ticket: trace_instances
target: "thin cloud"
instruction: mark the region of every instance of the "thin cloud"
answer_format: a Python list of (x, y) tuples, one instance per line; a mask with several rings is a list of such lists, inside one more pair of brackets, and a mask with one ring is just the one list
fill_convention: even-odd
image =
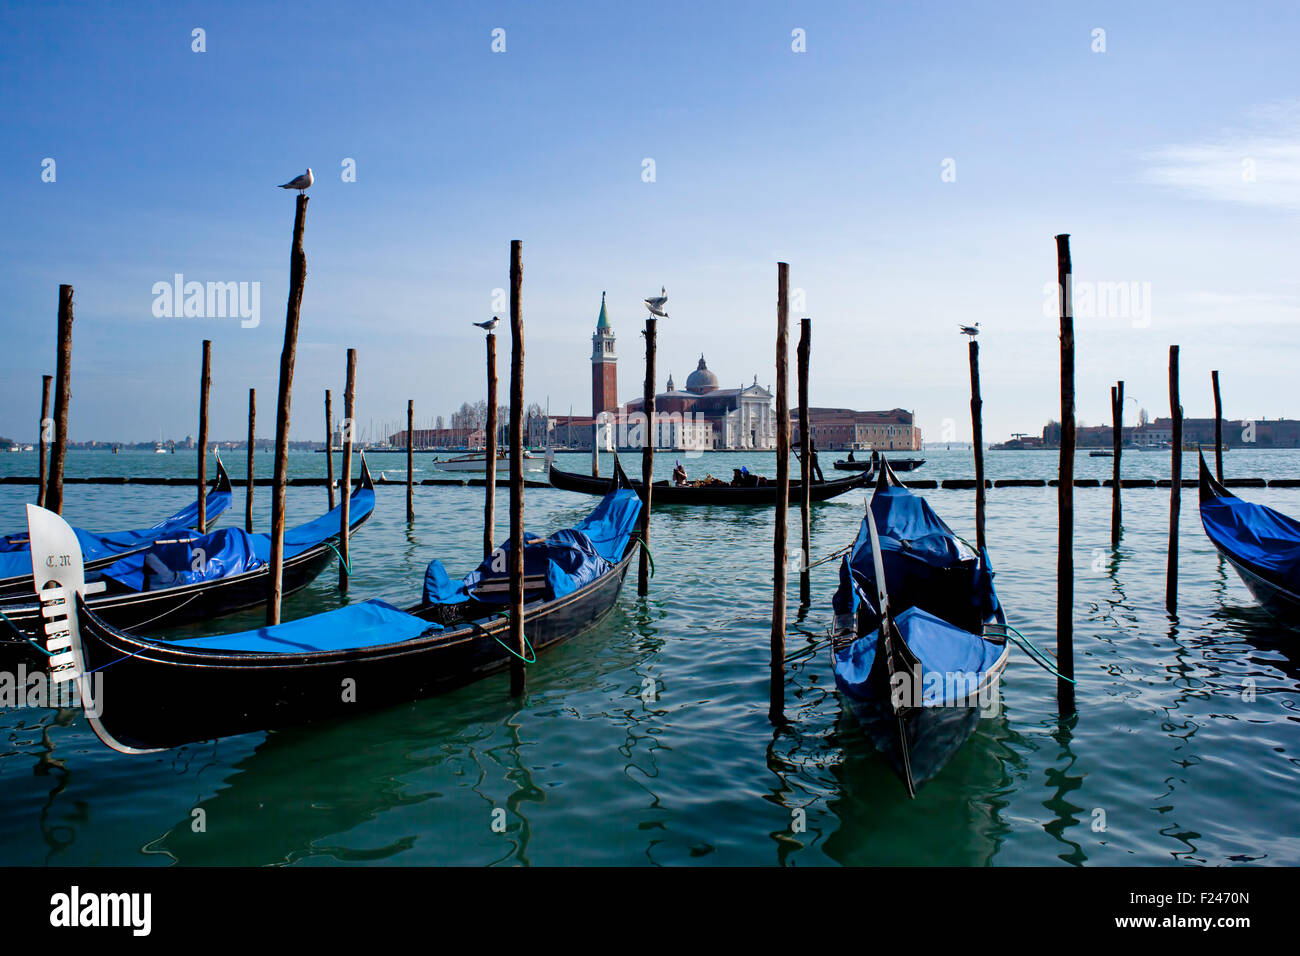
[(1142, 156), (1147, 165), (1140, 178), (1143, 182), (1173, 188), (1191, 197), (1259, 206), (1300, 209), (1300, 100), (1262, 106), (1252, 111), (1247, 128), (1227, 130), (1214, 140), (1200, 143), (1171, 145)]

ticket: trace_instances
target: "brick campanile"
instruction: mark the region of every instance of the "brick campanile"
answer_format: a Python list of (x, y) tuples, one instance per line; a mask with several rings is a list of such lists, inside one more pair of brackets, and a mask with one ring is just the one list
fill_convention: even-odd
[(607, 315), (604, 292), (602, 292), (602, 301), (596, 330), (593, 335), (592, 368), (592, 417), (598, 416), (602, 412), (615, 412), (618, 406), (617, 389), (617, 359), (615, 351), (615, 337)]

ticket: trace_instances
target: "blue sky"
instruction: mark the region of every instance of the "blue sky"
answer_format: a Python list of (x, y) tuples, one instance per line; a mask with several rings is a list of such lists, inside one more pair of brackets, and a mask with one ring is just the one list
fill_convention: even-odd
[[(774, 382), (776, 261), (784, 259), (814, 321), (812, 402), (823, 405), (914, 408), (928, 440), (969, 438), (967, 351), (955, 324), (980, 321), (986, 437), (1036, 431), (1058, 411), (1057, 320), (1044, 314), (1044, 284), (1055, 279), (1054, 233), (1072, 233), (1076, 283), (1121, 282), (1151, 308), (1077, 318), (1079, 417), (1088, 424), (1109, 421), (1108, 385), (1122, 377), (1137, 406), (1167, 415), (1167, 346), (1182, 345), (1183, 402), (1189, 416), (1210, 414), (1209, 369), (1220, 368), (1229, 416), (1300, 416), (1293, 386), (1300, 288), (1295, 232), (1300, 203), (1300, 9), (1293, 4), (1130, 4), (599, 3), (317, 4), (4, 4), (0, 9), (0, 290), (0, 435), (35, 438), (41, 373), (52, 372), (58, 283), (76, 287), (71, 437), (137, 440), (195, 432), (201, 339), (214, 339), (212, 436), (243, 435), (248, 387), (259, 390), (259, 435), (270, 436), (287, 289), (293, 195), (272, 188), (311, 165), (316, 175), (306, 232), (308, 267), (294, 394), (294, 439), (320, 438), (323, 388), (342, 390), (347, 346), (359, 348), (358, 419), (403, 420), (408, 397), (423, 420), (483, 395), (481, 334), (468, 323), (491, 315), (493, 290), (507, 286), (509, 240), (523, 239), (528, 401), (590, 411), (590, 337), (604, 289), (619, 342), (621, 399), (640, 394), (642, 299), (667, 285), (671, 317), (660, 324), (658, 370), (682, 381), (703, 351), (723, 383)], [(179, 272), (192, 281), (261, 282), (261, 324), (251, 329), (230, 318), (155, 318), (153, 286)], [(506, 52), (491, 51), (493, 29), (505, 29)], [(192, 29), (205, 30), (206, 52), (192, 52)], [(55, 159), (56, 181), (42, 182), (43, 159)], [(346, 158), (356, 160), (356, 182), (340, 179)], [(792, 51), (793, 30), (804, 30), (807, 52)], [(644, 159), (655, 160), (655, 181), (643, 182)]]

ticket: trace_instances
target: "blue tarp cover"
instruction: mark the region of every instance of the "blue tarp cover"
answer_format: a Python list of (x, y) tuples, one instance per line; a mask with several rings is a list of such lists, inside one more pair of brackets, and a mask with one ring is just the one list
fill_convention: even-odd
[[(198, 521), (198, 503), (196, 499), (193, 503), (150, 528), (145, 529), (100, 533), (74, 529), (82, 551), (83, 562), (88, 563), (138, 548), (160, 538), (181, 536)], [(0, 579), (32, 574), (30, 547), (26, 533), (0, 538)], [(230, 506), (232, 496), (230, 491), (210, 492), (206, 496), (206, 516), (209, 521), (214, 520)]]
[[(220, 579), (259, 569), (270, 561), (270, 535), (251, 534), (237, 528), (219, 530), (184, 543), (156, 544), (145, 550), (128, 556), (103, 569), (100, 574), (136, 591), (155, 590)], [(284, 558), (289, 559), (339, 534), (342, 505), (309, 522), (285, 531)], [(351, 495), (349, 520), (354, 524), (373, 510), (375, 499), (374, 490), (359, 489)]]
[(1212, 498), (1202, 503), (1200, 509), (1203, 524), (1207, 534), (1214, 542), (1243, 564), (1258, 571), (1259, 575), (1293, 593), (1300, 593), (1300, 522), (1270, 508), (1235, 497)]
[[(918, 606), (969, 631), (978, 633), (985, 621), (1001, 614), (986, 554), (980, 556), (959, 539), (921, 496), (913, 495), (906, 487), (891, 486), (875, 491), (869, 508), (876, 521), (886, 579), (886, 590), (896, 617), (906, 608)], [(858, 605), (858, 583), (867, 606), (867, 628), (876, 628), (876, 583), (868, 528), (865, 516), (850, 554), (841, 562), (840, 585), (832, 600), (837, 617), (854, 613)]]
[(261, 653), (304, 653), (343, 650), (375, 646), (409, 640), (431, 630), (441, 630), (440, 626), (406, 613), (380, 600), (372, 600), (281, 624), (233, 634), (166, 641), (165, 643), (208, 650), (225, 650)]
[[(637, 526), (641, 504), (635, 492), (628, 489), (617, 489), (604, 496), (590, 514), (573, 528), (555, 532), (545, 539), (525, 531), (524, 556), (525, 576), (545, 577), (546, 585), (540, 600), (552, 600), (578, 589), (602, 575), (621, 559), (628, 542)], [(511, 543), (508, 539), (494, 555), (484, 560), (476, 569), (459, 581), (452, 581), (440, 561), (431, 561), (425, 575), (424, 598), (425, 604), (455, 604), (470, 600), (470, 591), (489, 580), (508, 578), (508, 554)], [(507, 603), (509, 594), (503, 591), (481, 599)]]
[[(919, 608), (913, 607), (896, 616), (895, 623), (903, 639), (919, 660), (922, 668), (921, 702), (923, 706), (934, 706), (961, 700), (974, 692), (988, 669), (1000, 658), (1003, 648), (951, 624)], [(837, 685), (845, 694), (868, 701), (876, 696), (869, 679), (878, 643), (878, 631), (871, 631), (847, 647), (836, 652), (834, 670)]]

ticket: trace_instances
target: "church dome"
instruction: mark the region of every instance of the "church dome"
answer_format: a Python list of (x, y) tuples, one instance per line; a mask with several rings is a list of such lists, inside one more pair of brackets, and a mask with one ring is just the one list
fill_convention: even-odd
[(686, 391), (698, 394), (703, 394), (716, 390), (718, 386), (718, 379), (707, 367), (703, 354), (702, 354), (696, 370), (689, 375), (686, 384)]

